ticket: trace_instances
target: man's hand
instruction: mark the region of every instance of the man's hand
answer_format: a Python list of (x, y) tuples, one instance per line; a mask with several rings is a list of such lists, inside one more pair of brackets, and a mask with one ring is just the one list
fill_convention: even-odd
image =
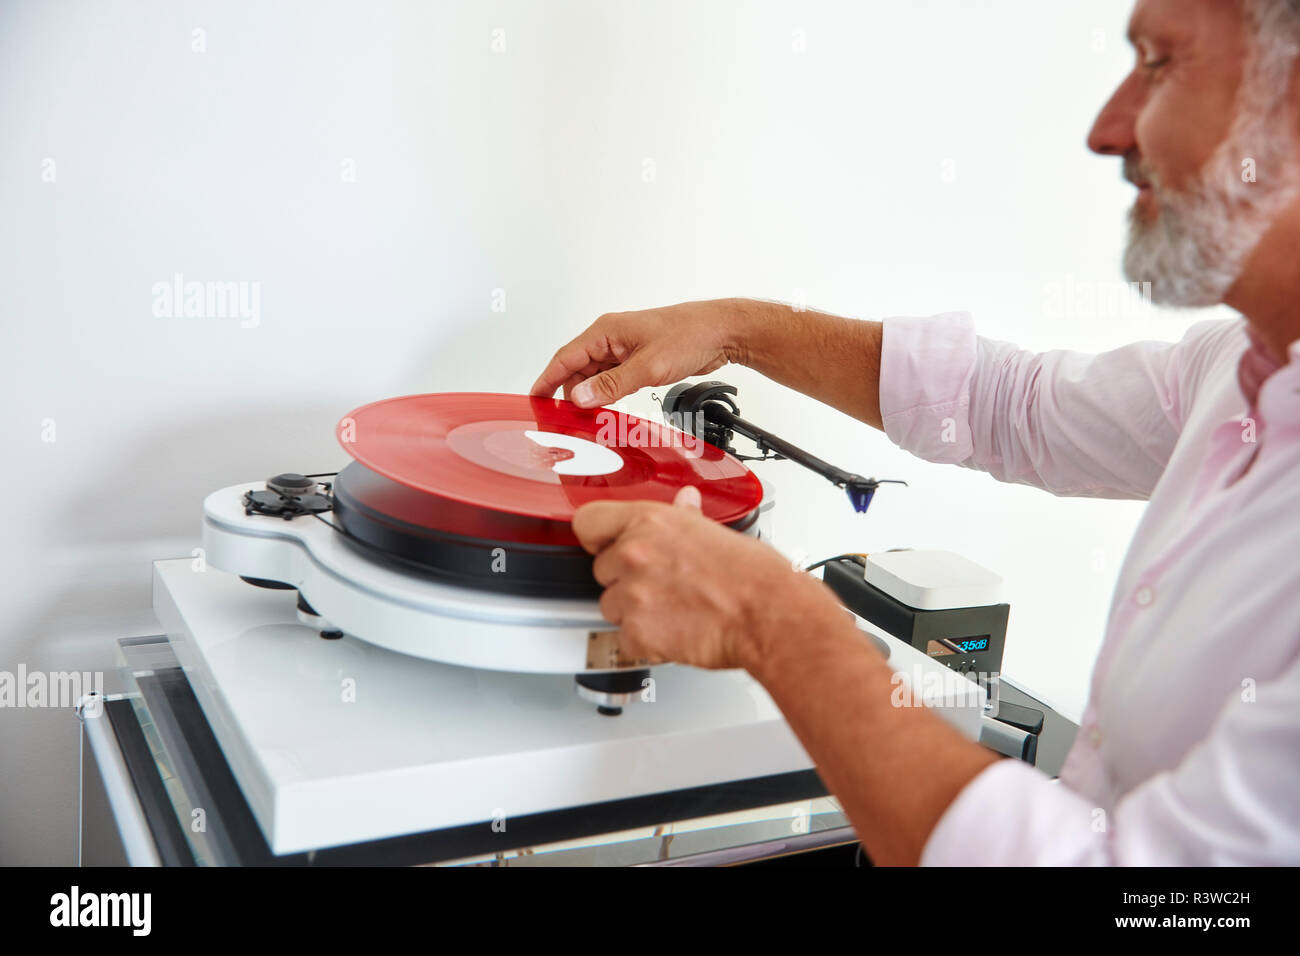
[(562, 386), (564, 397), (584, 409), (607, 405), (646, 387), (672, 385), (690, 376), (710, 374), (729, 362), (745, 365), (771, 379), (825, 403), (878, 428), (883, 427), (879, 405), (879, 377), (883, 329), (880, 323), (843, 318), (778, 303), (737, 298), (683, 303), (663, 308), (603, 315), (583, 333), (557, 351), (529, 391), (534, 396), (549, 398)]
[(875, 864), (916, 864), (936, 823), (964, 786), (997, 759), (995, 755), (961, 736), (926, 707), (901, 707), (894, 704), (895, 679), (887, 661), (858, 630), (819, 579), (795, 570), (769, 546), (702, 516), (697, 490), (684, 487), (674, 503), (597, 501), (579, 508), (572, 525), (585, 549), (595, 554), (594, 576), (606, 587), (601, 603), (602, 614), (620, 627), (621, 643), (628, 656), (712, 668), (745, 667), (766, 689), (813, 760), (820, 777), (841, 802)]
[(775, 638), (798, 642), (801, 634), (789, 624), (802, 621), (807, 627), (848, 626), (832, 595), (819, 581), (793, 569), (781, 555), (767, 545), (704, 517), (699, 511), (700, 491), (688, 486), (679, 492), (674, 503), (598, 501), (583, 506), (574, 515), (573, 528), (585, 549), (596, 555), (593, 574), (605, 588), (600, 604), (604, 618), (619, 626), (624, 648), (632, 657), (678, 662), (706, 668), (758, 668)]
[(558, 350), (529, 392), (534, 396), (549, 397), (562, 385), (564, 397), (585, 408), (608, 405), (644, 387), (673, 384), (688, 376), (711, 373), (729, 362), (740, 361), (746, 336), (740, 329), (744, 311), (743, 300), (717, 300), (685, 303), (657, 309), (603, 315), (578, 337)]

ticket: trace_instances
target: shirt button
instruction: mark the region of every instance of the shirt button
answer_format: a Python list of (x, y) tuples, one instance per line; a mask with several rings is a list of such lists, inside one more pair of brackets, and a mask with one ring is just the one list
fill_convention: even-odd
[(1135, 594), (1135, 600), (1139, 607), (1147, 607), (1154, 601), (1154, 591), (1148, 586), (1142, 586)]

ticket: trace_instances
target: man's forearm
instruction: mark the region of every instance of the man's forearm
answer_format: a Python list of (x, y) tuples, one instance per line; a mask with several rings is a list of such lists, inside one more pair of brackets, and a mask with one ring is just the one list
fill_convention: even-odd
[(836, 608), (803, 613), (801, 628), (784, 625), (766, 630), (772, 636), (756, 644), (748, 669), (766, 688), (815, 763), (822, 780), (840, 802), (872, 860), (879, 864), (916, 864), (935, 824), (965, 785), (998, 758), (988, 750), (965, 738), (924, 706), (894, 707), (894, 673), (866, 637)]
[(879, 322), (850, 319), (813, 311), (797, 311), (787, 304), (738, 298), (730, 303), (738, 318), (738, 357), (743, 363), (771, 379), (825, 403), (876, 428), (882, 428), (879, 395), (880, 358), (883, 327)]

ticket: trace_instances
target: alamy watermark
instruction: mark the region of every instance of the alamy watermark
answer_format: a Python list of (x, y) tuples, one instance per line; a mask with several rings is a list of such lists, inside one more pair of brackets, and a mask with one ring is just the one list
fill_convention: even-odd
[(255, 328), (260, 324), (261, 283), (256, 281), (208, 281), (186, 280), (183, 274), (177, 272), (170, 281), (157, 281), (152, 286), (152, 315), (161, 318), (194, 318), (217, 319), (232, 318), (239, 319), (242, 328)]
[(687, 458), (698, 458), (703, 455), (706, 445), (702, 437), (705, 421), (703, 413), (665, 413), (665, 419), (671, 427), (665, 428), (647, 420), (602, 409), (596, 416), (597, 428), (596, 443), (605, 447), (627, 447), (636, 448), (669, 447), (682, 449)]
[(1047, 282), (1044, 287), (1043, 309), (1046, 316), (1053, 319), (1100, 318), (1139, 318), (1147, 315), (1152, 305), (1152, 284), (1147, 282), (1100, 281), (1076, 279), (1072, 274), (1067, 274), (1062, 281)]
[(95, 694), (99, 700), (103, 695), (103, 672), (28, 671), (25, 664), (20, 664), (16, 672), (0, 671), (0, 708), (73, 708), (86, 695)]
[(69, 928), (83, 927), (100, 928), (108, 927), (129, 928), (134, 936), (148, 936), (151, 931), (151, 894), (147, 892), (96, 893), (82, 891), (78, 885), (72, 885), (68, 893), (55, 893), (50, 900), (51, 910), (49, 920), (51, 926)]
[(986, 714), (996, 717), (998, 702), (998, 672), (978, 672), (960, 673), (954, 670), (925, 667), (918, 664), (906, 671), (898, 670), (891, 675), (891, 704), (895, 707), (950, 707), (961, 708), (981, 706)]

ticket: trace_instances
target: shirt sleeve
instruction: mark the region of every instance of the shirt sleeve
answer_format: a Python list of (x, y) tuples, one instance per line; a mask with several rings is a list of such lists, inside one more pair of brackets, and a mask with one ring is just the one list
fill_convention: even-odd
[(1300, 751), (1300, 663), (1298, 659), (1278, 678), (1243, 691), (1224, 705), (1210, 735), (1190, 751), (1177, 767), (1155, 774), (1121, 797), (1109, 812), (1020, 761), (1003, 760), (984, 770), (964, 788), (936, 825), (922, 853), (922, 865), (992, 865), (1275, 866), (1300, 864), (1300, 762), (1294, 758)]
[(1170, 458), (1197, 384), (1207, 364), (1221, 357), (1223, 336), (1235, 322), (1220, 320), (1197, 324), (1180, 343), (1143, 341), (1097, 355), (1062, 350), (1034, 353), (976, 335), (968, 313), (949, 313), (925, 319), (886, 319), (883, 325), (880, 388), (882, 418), (886, 435), (903, 449), (932, 462), (954, 463), (989, 473), (1000, 480), (1032, 485), (1060, 495), (1115, 498), (1148, 498)]

